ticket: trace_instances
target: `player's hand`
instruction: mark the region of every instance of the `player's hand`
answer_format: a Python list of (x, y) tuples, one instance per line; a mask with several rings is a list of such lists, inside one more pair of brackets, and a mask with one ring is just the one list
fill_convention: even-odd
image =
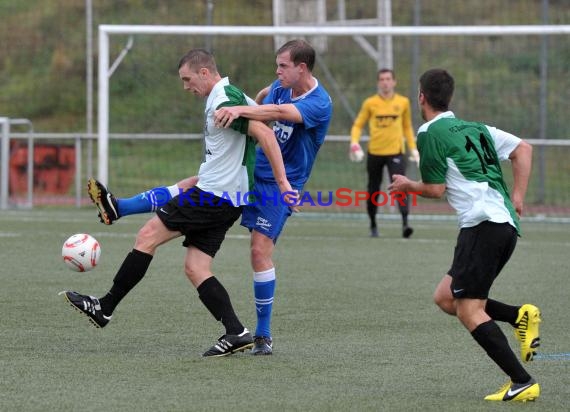
[(420, 161), (420, 157), (419, 153), (417, 149), (414, 149), (410, 151), (410, 155), (408, 159), (413, 162), (416, 163), (416, 166), (419, 167)]
[(390, 194), (394, 193), (395, 192), (407, 192), (408, 190), (408, 186), (411, 182), (412, 181), (405, 176), (397, 174), (392, 175), (392, 181), (388, 188), (387, 188)]
[(517, 214), (517, 217), (520, 219), (523, 214), (523, 199), (515, 193), (512, 193), (511, 197), (512, 199), (513, 207), (514, 207)]
[(238, 118), (240, 115), (236, 107), (223, 107), (215, 111), (214, 116), (214, 123), (216, 127), (221, 128), (228, 128), (234, 120)]
[(349, 157), (350, 161), (355, 162), (360, 162), (362, 161), (364, 157), (364, 153), (359, 143), (353, 143), (350, 145), (349, 152)]
[(278, 182), (278, 186), (281, 193), (281, 201), (290, 207), (291, 207), (294, 212), (298, 212), (299, 210), (298, 206), (299, 200), (299, 191), (292, 188), (292, 187), (288, 179)]
[(289, 206), (292, 210), (292, 211), (296, 213), (300, 211), (299, 204), (298, 206), (299, 200), (299, 192), (298, 190), (290, 189), (291, 190), (282, 191), (282, 201)]

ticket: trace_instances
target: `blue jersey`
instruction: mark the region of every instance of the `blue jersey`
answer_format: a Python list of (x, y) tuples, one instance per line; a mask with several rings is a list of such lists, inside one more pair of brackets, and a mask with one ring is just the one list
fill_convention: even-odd
[[(279, 79), (271, 85), (270, 90), (263, 102), (265, 104), (293, 104), (301, 114), (304, 123), (295, 123), (288, 121), (274, 121), (273, 130), (281, 150), (287, 177), (292, 187), (296, 189), (301, 189), (308, 179), (312, 169), (317, 153), (325, 138), (332, 114), (332, 101), (328, 93), (316, 80), (316, 86), (303, 95), (295, 98), (291, 98), (292, 90), (281, 87)], [(267, 182), (275, 182), (271, 166), (262, 150), (258, 147), (256, 157), (255, 178)]]

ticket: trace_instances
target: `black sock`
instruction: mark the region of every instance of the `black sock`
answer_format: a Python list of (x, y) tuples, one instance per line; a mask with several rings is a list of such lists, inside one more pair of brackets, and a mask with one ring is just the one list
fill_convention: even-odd
[(242, 333), (244, 328), (234, 311), (228, 293), (221, 283), (213, 276), (201, 283), (197, 289), (200, 299), (216, 320), (221, 321), (226, 329), (226, 334), (236, 335)]
[(402, 213), (402, 221), (403, 227), (407, 227), (408, 225), (408, 213)]
[(113, 281), (113, 285), (108, 293), (100, 299), (102, 310), (106, 316), (110, 316), (119, 303), (138, 283), (144, 276), (150, 264), (153, 257), (152, 255), (133, 249), (127, 256), (123, 262)]
[(522, 366), (509, 346), (507, 339), (496, 323), (492, 320), (479, 324), (471, 333), (473, 337), (481, 347), (485, 350), (488, 355), (511, 379), (513, 383), (525, 383), (529, 381), (531, 377)]
[(485, 311), (493, 320), (498, 321), (507, 322), (511, 324), (512, 326), (516, 326), (516, 321), (518, 314), (519, 307), (517, 306), (508, 305), (504, 303), (490, 299), (488, 299), (485, 307)]

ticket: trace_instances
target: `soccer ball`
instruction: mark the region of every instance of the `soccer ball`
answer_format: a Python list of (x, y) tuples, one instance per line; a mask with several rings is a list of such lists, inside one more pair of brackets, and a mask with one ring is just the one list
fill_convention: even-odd
[(91, 270), (98, 264), (101, 253), (101, 249), (98, 241), (92, 236), (88, 234), (74, 234), (65, 241), (62, 248), (62, 255), (64, 263), (72, 270), (78, 272), (86, 272)]

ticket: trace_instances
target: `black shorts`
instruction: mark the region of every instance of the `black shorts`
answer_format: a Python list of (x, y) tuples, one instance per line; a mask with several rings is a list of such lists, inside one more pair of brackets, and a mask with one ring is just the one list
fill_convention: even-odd
[(185, 237), (183, 247), (193, 246), (212, 257), (216, 254), (222, 243), (228, 230), (241, 215), (242, 207), (235, 207), (225, 200), (196, 188), (192, 188), (182, 194), (173, 198), (165, 205), (161, 207), (155, 212), (169, 230), (181, 232)]
[(496, 223), (485, 221), (476, 226), (460, 230), (455, 248), (452, 266), (448, 273), (452, 277), (451, 292), (455, 298), (487, 299), (491, 285), (511, 256), (517, 243), (517, 233), (515, 228), (508, 223)]

